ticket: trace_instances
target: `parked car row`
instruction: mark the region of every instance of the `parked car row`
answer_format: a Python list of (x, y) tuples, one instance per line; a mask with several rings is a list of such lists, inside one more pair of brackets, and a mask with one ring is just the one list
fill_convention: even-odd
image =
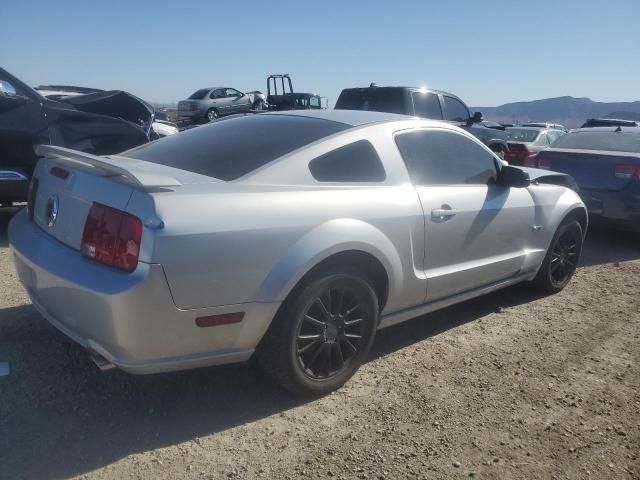
[(550, 147), (539, 151), (525, 160), (525, 165), (570, 175), (580, 188), (581, 196), (587, 207), (591, 216), (613, 222), (626, 228), (640, 232), (640, 127), (594, 127), (577, 129), (555, 141)]
[(611, 119), (588, 119), (581, 129), (570, 131), (560, 124), (545, 122), (528, 122), (520, 126), (504, 126), (485, 122), (480, 112), (471, 113), (462, 100), (454, 95), (443, 91), (411, 87), (380, 87), (373, 84), (365, 88), (352, 88), (343, 90), (336, 104), (335, 109), (381, 111), (441, 120), (457, 125), (471, 133), (510, 164), (547, 169), (572, 175), (580, 189), (581, 195), (593, 216), (614, 221), (627, 228), (640, 231), (640, 129), (635, 121)]

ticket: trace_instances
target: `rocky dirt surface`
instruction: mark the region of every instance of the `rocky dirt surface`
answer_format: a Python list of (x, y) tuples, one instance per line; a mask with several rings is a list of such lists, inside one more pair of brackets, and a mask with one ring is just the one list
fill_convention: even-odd
[(379, 332), (370, 360), (341, 391), (317, 400), (296, 400), (268, 382), (251, 363), (137, 378), (116, 370), (100, 373), (78, 346), (66, 339), (36, 313), (16, 279), (6, 240), (7, 214), (0, 221), (0, 362), (9, 361), (12, 374), (0, 378), (0, 479), (77, 477), (97, 479), (356, 478), (380, 479), (453, 478), (640, 478), (640, 242), (638, 237), (600, 230), (590, 232), (582, 265), (570, 285), (559, 295), (543, 297), (523, 284)]

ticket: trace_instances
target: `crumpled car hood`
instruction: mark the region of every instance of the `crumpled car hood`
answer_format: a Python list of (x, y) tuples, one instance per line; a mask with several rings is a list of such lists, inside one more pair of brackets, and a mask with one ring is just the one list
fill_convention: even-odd
[(58, 101), (72, 105), (77, 109), (85, 112), (103, 115), (123, 119), (141, 128), (147, 136), (149, 135), (154, 115), (154, 111), (153, 107), (141, 99), (127, 92), (118, 90), (107, 91), (66, 97)]

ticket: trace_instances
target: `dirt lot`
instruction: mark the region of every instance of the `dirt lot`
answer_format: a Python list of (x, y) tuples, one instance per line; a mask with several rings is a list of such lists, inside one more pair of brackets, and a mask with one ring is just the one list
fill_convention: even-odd
[(99, 372), (79, 348), (43, 320), (31, 306), (15, 276), (6, 239), (7, 213), (0, 217), (0, 361), (10, 361), (12, 374), (0, 378), (0, 479), (80, 477), (103, 479), (140, 478), (388, 478), (640, 478), (640, 240), (636, 237), (599, 230), (591, 231), (581, 267), (568, 288), (557, 296), (542, 297), (525, 286), (515, 287), (379, 332), (370, 360), (348, 385), (335, 394), (312, 401), (296, 400), (269, 383), (252, 364), (135, 378), (119, 371)]

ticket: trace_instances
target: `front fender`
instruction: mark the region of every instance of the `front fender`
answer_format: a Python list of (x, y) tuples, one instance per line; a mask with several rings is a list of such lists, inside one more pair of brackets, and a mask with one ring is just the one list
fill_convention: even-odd
[(380, 261), (387, 273), (389, 281), (389, 292), (390, 296), (402, 291), (404, 275), (402, 263), (397, 251), (390, 239), (380, 230), (374, 226), (361, 220), (349, 219), (334, 219), (318, 226), (299, 239), (286, 253), (269, 274), (261, 285), (255, 297), (259, 302), (268, 302), (283, 301), (305, 274), (322, 261), (337, 253), (348, 251), (360, 251), (370, 254)]

